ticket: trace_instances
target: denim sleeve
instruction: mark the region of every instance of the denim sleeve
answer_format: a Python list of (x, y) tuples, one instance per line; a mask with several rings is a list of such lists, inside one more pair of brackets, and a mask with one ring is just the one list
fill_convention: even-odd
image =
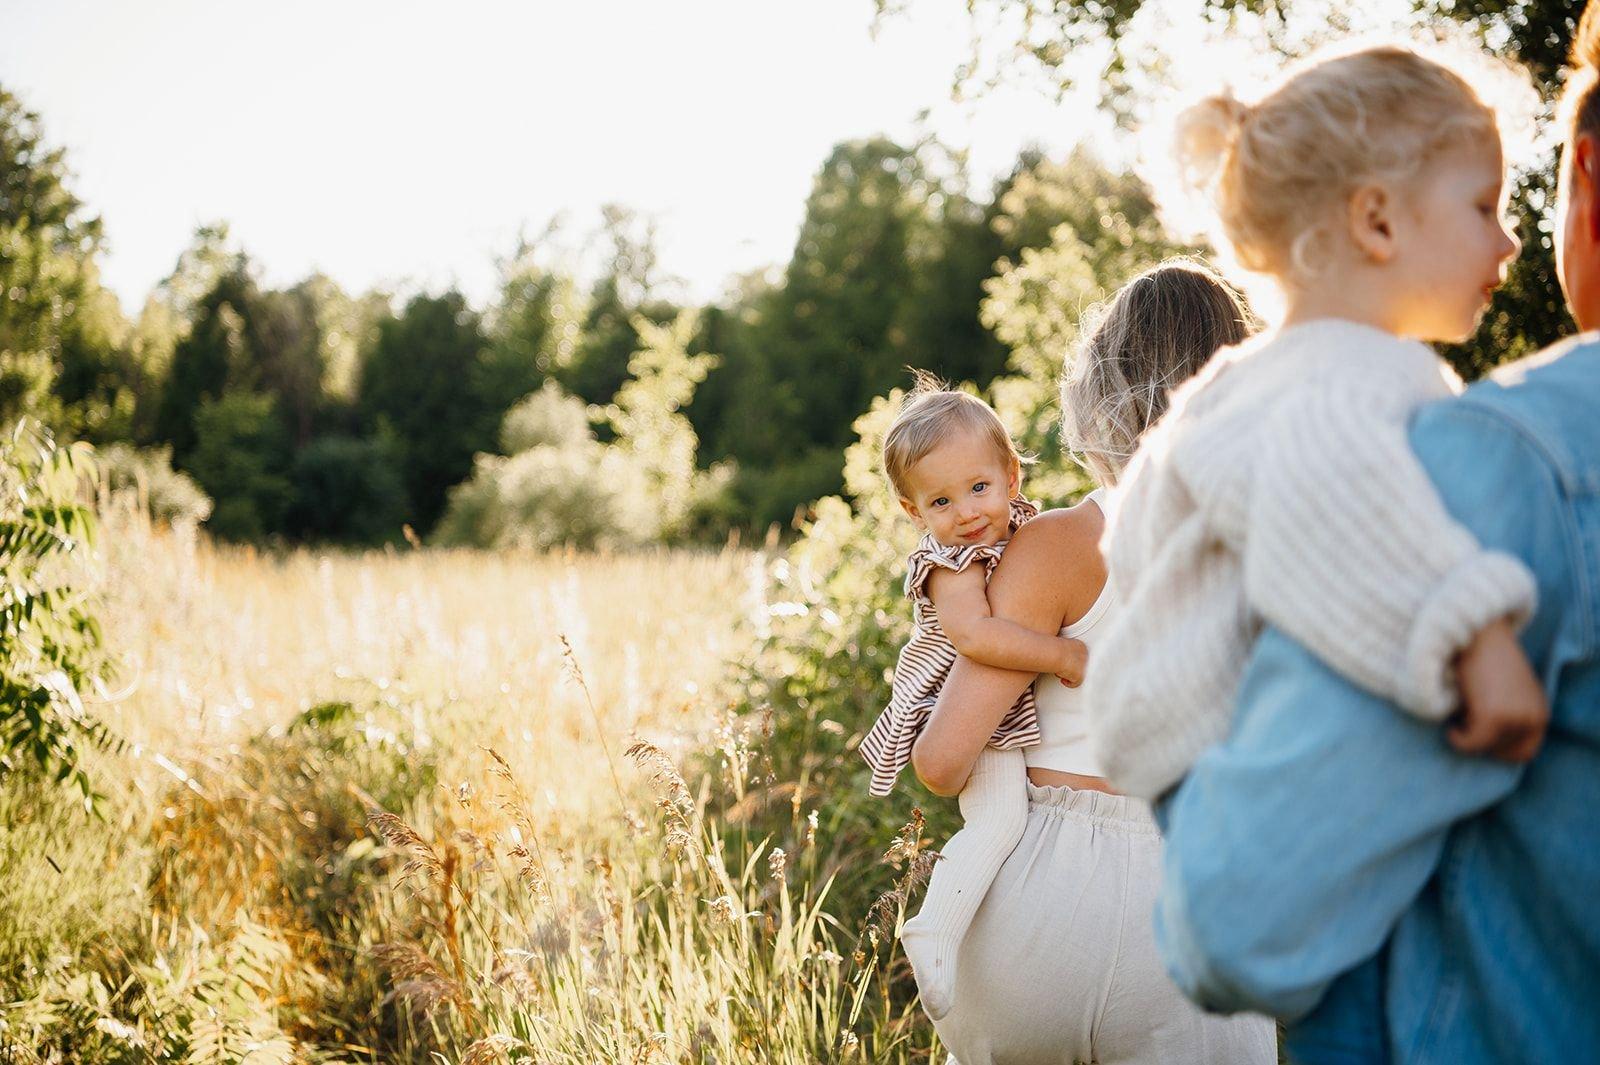
[[(1176, 985), (1202, 1006), (1219, 1011), (1255, 1010), (1293, 1021), (1311, 1012), (1335, 977), (1373, 956), (1433, 873), (1450, 825), (1498, 801), (1516, 785), (1521, 770), (1487, 758), (1458, 756), (1449, 748), (1438, 725), (1421, 721), (1349, 683), (1281, 632), (1269, 629), (1257, 643), (1241, 687), (1229, 739), (1207, 751), (1158, 811), (1166, 837), (1163, 885), (1156, 912), (1156, 939)], [(1483, 542), (1508, 551), (1539, 569), (1529, 537), (1539, 507), (1556, 513), (1551, 472), (1540, 454), (1509, 424), (1460, 400), (1424, 411), (1411, 442), (1449, 509)]]

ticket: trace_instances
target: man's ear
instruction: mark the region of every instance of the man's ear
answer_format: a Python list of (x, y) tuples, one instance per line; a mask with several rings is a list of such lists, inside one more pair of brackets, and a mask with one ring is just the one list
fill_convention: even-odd
[(1588, 239), (1593, 243), (1600, 244), (1600, 145), (1591, 133), (1577, 133), (1568, 149), (1572, 152), (1570, 176), (1569, 209), (1581, 209), (1584, 213)]
[(922, 517), (918, 508), (906, 497), (900, 496), (898, 499), (899, 504), (907, 514), (920, 528), (924, 523)]
[(1395, 238), (1392, 215), (1395, 203), (1388, 189), (1380, 184), (1360, 186), (1351, 196), (1348, 203), (1347, 221), (1351, 238), (1357, 249), (1372, 262), (1382, 264), (1390, 262), (1395, 255)]

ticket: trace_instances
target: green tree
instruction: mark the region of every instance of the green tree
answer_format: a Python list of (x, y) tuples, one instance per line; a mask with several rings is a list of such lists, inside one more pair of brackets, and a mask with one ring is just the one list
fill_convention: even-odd
[(290, 441), (271, 395), (233, 390), (218, 398), (203, 400), (195, 415), (196, 444), (185, 468), (215, 504), (206, 527), (215, 535), (230, 540), (255, 541), (282, 530), (292, 495), (289, 474), (292, 457)]
[(911, 297), (906, 305), (904, 320), (906, 361), (950, 380), (986, 382), (1004, 371), (1007, 355), (1005, 347), (983, 324), (978, 313), (985, 281), (993, 275), (997, 262), (1010, 250), (995, 224), (994, 204), (972, 199), (958, 186), (944, 191), (937, 218), (931, 227), (929, 256), (915, 263)]
[(917, 152), (881, 138), (842, 144), (834, 149), (815, 180), (785, 282), (764, 325), (762, 341), (769, 348), (774, 374), (790, 397), (791, 444), (823, 445), (841, 455), (826, 490), (836, 487), (853, 419), (900, 378), (908, 355), (900, 325), (906, 304), (912, 298), (913, 254), (927, 249), (930, 183)]
[(401, 460), (396, 440), (385, 433), (366, 438), (332, 434), (317, 437), (295, 455), (291, 472), (292, 498), (286, 525), (289, 534), (300, 539), (369, 545), (398, 540), (407, 514), (406, 490), (400, 474)]
[(576, 348), (568, 359), (557, 363), (557, 378), (566, 390), (592, 403), (608, 403), (628, 376), (628, 365), (641, 340), (634, 321), (641, 316), (659, 325), (674, 320), (679, 309), (656, 295), (661, 279), (654, 224), (629, 209), (613, 204), (602, 208), (603, 221), (600, 238), (609, 251), (606, 269), (590, 290)]
[(294, 447), (303, 447), (310, 443), (326, 399), (327, 351), (318, 321), (317, 298), (329, 293), (318, 285), (304, 283), (286, 291), (263, 291), (255, 308), (253, 364), (247, 371), (252, 383), (276, 399), (276, 407), (291, 435)]
[(492, 450), (494, 436), (485, 416), (488, 405), (479, 387), (488, 345), (478, 317), (459, 292), (450, 291), (438, 296), (419, 295), (410, 300), (400, 316), (380, 322), (376, 339), (362, 366), (359, 385), (359, 408), (367, 435), (387, 429), (394, 434), (413, 523), (422, 530), (430, 529), (443, 510), (449, 488), (466, 477), (472, 469), (474, 453)]
[(17, 97), (0, 86), (0, 297), (0, 424), (9, 425), (25, 414), (69, 435), (114, 433), (130, 422), (132, 405), (127, 366), (119, 349), (127, 326), (115, 299), (100, 285), (96, 260), (103, 240), (100, 220), (89, 216), (69, 187), (70, 175), (63, 150), (47, 145), (37, 114), (28, 111)]
[(789, 520), (799, 505), (839, 489), (851, 422), (873, 398), (893, 385), (916, 356), (908, 344), (907, 325), (921, 265), (936, 259), (934, 196), (937, 190), (917, 152), (882, 138), (837, 144), (815, 178), (798, 239), (780, 285), (734, 306), (735, 318), (716, 323), (747, 343), (732, 349), (713, 397), (728, 417), (757, 430), (746, 437), (718, 434), (711, 452), (729, 454), (740, 463), (735, 492), (754, 525)]
[[(1074, 74), (1098, 78), (1106, 104), (1127, 122), (1139, 111), (1133, 71), (1158, 78), (1162, 60), (1133, 29), (1161, 11), (1159, 0), (1066, 0), (971, 0), (966, 6), (975, 28), (1001, 26), (1002, 39), (988, 33), (977, 50), (1009, 57), (1002, 62), (1032, 65), (1063, 89)], [(1552, 155), (1519, 181), (1512, 206), (1523, 240), (1523, 249), (1475, 335), (1461, 345), (1440, 345), (1440, 352), (1469, 380), (1497, 364), (1549, 344), (1574, 328), (1559, 290), (1548, 214), (1555, 183), (1555, 160)], [(1412, 15), (1419, 28), (1453, 20), (1477, 36), (1489, 50), (1524, 63), (1548, 102), (1559, 92), (1562, 70), (1582, 5), (1568, 0), (1411, 0)], [(1359, 25), (1360, 7), (1311, 6), (1294, 0), (1203, 0), (1201, 10), (1215, 28), (1240, 31), (1246, 26), (1287, 57)], [(1106, 65), (1092, 72), (1075, 63), (1105, 42)], [(986, 67), (980, 55), (966, 70), (972, 82), (981, 83)], [(881, 18), (897, 14), (896, 0), (873, 0)], [(1194, 47), (1192, 39), (1173, 46)]]
[(767, 276), (757, 272), (736, 279), (724, 304), (705, 307), (699, 318), (699, 331), (689, 347), (692, 352), (720, 352), (721, 359), (697, 389), (686, 413), (700, 441), (699, 460), (703, 466), (730, 459), (752, 469), (780, 464), (788, 453), (783, 428), (792, 411), (774, 416), (780, 404), (775, 396), (777, 387), (768, 355), (759, 335), (762, 318), (772, 312), (778, 290)]
[(697, 330), (697, 315), (684, 311), (671, 324), (659, 325), (641, 317), (633, 323), (642, 344), (629, 363), (629, 378), (618, 390), (613, 402), (597, 411), (615, 437), (610, 449), (641, 478), (659, 536), (673, 537), (684, 529), (695, 506), (720, 487), (720, 476), (700, 473), (695, 462), (698, 440), (689, 419), (682, 413), (699, 385), (720, 357), (709, 353), (690, 354), (689, 346)]
[(167, 376), (153, 420), (154, 439), (172, 447), (175, 462), (183, 468), (197, 443), (196, 414), (203, 403), (220, 399), (227, 389), (253, 389), (259, 384), (255, 351), (259, 346), (254, 323), (261, 296), (245, 264), (222, 276), (193, 308), (193, 319), (173, 350)]
[[(1195, 251), (1171, 240), (1161, 226), (1147, 189), (1137, 177), (1108, 169), (1088, 151), (1079, 148), (1059, 163), (1031, 159), (1002, 196), (996, 226), (1001, 234), (1023, 246), (1018, 256), (1000, 261), (997, 274), (985, 283), (986, 296), (981, 309), (983, 321), (1009, 349), (1008, 375), (990, 382), (991, 399), (1022, 449), (1041, 459), (1028, 476), (1029, 495), (1061, 503), (1087, 485), (1080, 470), (1062, 454), (1055, 428), (1059, 415), (1057, 385), (1076, 345), (1082, 313), (1140, 271), (1168, 257)], [(1045, 231), (1048, 239), (1041, 247), (1035, 244)]]
[(500, 288), (497, 301), (485, 317), (485, 331), (489, 341), (478, 384), (485, 401), (484, 413), (494, 431), (510, 408), (574, 361), (581, 337), (582, 299), (573, 278), (540, 263), (541, 243), (522, 239), (513, 254), (499, 262)]

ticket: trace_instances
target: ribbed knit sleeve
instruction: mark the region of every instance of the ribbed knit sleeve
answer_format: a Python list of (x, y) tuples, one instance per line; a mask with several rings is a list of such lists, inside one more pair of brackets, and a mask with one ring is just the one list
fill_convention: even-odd
[(1153, 800), (1178, 783), (1204, 748), (1226, 737), (1234, 691), (1251, 638), (1237, 557), (1223, 549), (1179, 479), (1150, 460), (1160, 444), (1140, 453), (1112, 497), (1102, 546), (1119, 606), (1094, 644), (1085, 681), (1089, 741), (1096, 761), (1119, 791)]
[(1453, 659), (1479, 629), (1500, 618), (1526, 619), (1535, 604), (1534, 580), (1525, 566), (1508, 555), (1484, 549), (1446, 510), (1406, 439), (1407, 415), (1421, 403), (1438, 396), (1425, 377), (1396, 371), (1380, 379), (1364, 374), (1357, 384), (1302, 391), (1279, 407), (1262, 427), (1242, 549), (1245, 592), (1250, 607), (1354, 682), (1426, 719), (1441, 720), (1458, 705)]

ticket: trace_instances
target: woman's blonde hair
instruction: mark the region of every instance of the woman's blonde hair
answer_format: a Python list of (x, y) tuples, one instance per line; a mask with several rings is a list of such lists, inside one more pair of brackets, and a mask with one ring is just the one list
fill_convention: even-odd
[(913, 387), (904, 400), (884, 439), (883, 461), (886, 474), (897, 496), (910, 499), (912, 493), (907, 483), (910, 470), (944, 441), (960, 431), (974, 432), (988, 441), (1006, 462), (1009, 470), (1018, 471), (1025, 460), (1017, 451), (999, 416), (986, 402), (969, 393), (952, 389), (944, 381), (924, 371), (915, 370)]
[(1478, 140), (1499, 147), (1500, 133), (1495, 112), (1460, 74), (1403, 46), (1381, 46), (1318, 60), (1298, 70), (1262, 100), (1250, 106), (1227, 94), (1207, 97), (1178, 116), (1172, 146), (1183, 184), (1208, 199), (1233, 259), (1246, 270), (1304, 282), (1316, 276), (1322, 243), (1346, 198), (1365, 182), (1408, 180), (1442, 149)]
[(1255, 332), (1254, 319), (1241, 297), (1215, 272), (1196, 260), (1171, 259), (1137, 276), (1086, 316), (1082, 340), (1061, 384), (1064, 444), (1101, 484), (1114, 485), (1145, 430), (1167, 410), (1169, 391), (1193, 375), (1222, 347), (1239, 343)]

